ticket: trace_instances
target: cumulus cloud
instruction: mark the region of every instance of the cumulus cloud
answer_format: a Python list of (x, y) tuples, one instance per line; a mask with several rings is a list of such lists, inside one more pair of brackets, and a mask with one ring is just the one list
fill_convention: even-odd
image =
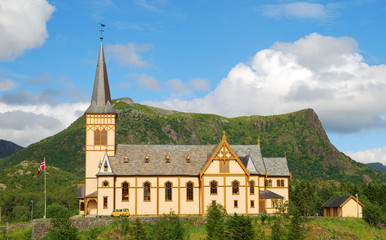
[(111, 45), (107, 45), (106, 49), (106, 53), (110, 55), (114, 60), (118, 61), (121, 65), (126, 66), (124, 65), (135, 67), (143, 67), (149, 65), (149, 63), (142, 59), (142, 57), (138, 54), (141, 52), (147, 52), (152, 49), (152, 45), (150, 44), (142, 44), (128, 43), (125, 45), (119, 44)]
[(304, 2), (293, 2), (295, 3), (281, 4), (271, 4), (263, 5), (259, 7), (259, 12), (263, 15), (270, 18), (295, 18), (316, 19), (324, 19), (330, 17), (332, 14), (333, 9), (335, 9), (336, 5), (332, 4), (325, 5), (316, 3)]
[(270, 115), (291, 112), (306, 108), (313, 108), (319, 116), (325, 128), (329, 131), (341, 133), (345, 133), (378, 128), (386, 128), (386, 120), (382, 117), (386, 112), (386, 65), (368, 65), (357, 51), (358, 45), (354, 39), (347, 37), (336, 38), (313, 33), (292, 43), (276, 43), (270, 48), (259, 51), (249, 62), (242, 62), (233, 67), (227, 75), (212, 92), (202, 98), (197, 98), (189, 101), (176, 98), (161, 102), (145, 102), (145, 104), (182, 111), (193, 112), (215, 113), (230, 117), (245, 115)]
[(355, 152), (349, 151), (344, 152), (345, 154), (349, 156), (353, 159), (359, 162), (366, 163), (370, 163), (379, 162), (383, 164), (384, 165), (386, 165), (386, 145), (385, 147), (369, 149), (368, 150)]
[(15, 88), (17, 84), (14, 82), (10, 80), (3, 76), (1, 77), (0, 75), (0, 92), (3, 91), (11, 90), (11, 89)]
[(11, 1), (0, 1), (0, 60), (4, 60), (7, 61), (12, 60), (23, 53), (26, 49), (30, 49), (41, 46), (44, 42), (48, 35), (46, 27), (46, 24), (55, 8), (45, 0), (30, 0), (26, 1), (22, 0), (13, 0)]

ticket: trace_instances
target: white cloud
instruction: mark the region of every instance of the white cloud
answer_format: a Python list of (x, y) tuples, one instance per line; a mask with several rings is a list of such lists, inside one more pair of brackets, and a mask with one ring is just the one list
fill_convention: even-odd
[(289, 18), (294, 18), (317, 19), (324, 19), (331, 16), (332, 12), (336, 5), (326, 5), (316, 3), (302, 2), (293, 2), (295, 3), (283, 4), (274, 4), (276, 5), (271, 4), (263, 5), (259, 8), (259, 12), (263, 15), (270, 18), (280, 18), (284, 17)]
[(145, 74), (137, 74), (131, 73), (133, 74), (128, 74), (128, 77), (133, 78), (140, 87), (148, 89), (155, 91), (157, 91), (161, 90), (161, 85), (159, 81), (152, 76)]
[(45, 0), (6, 0), (0, 2), (0, 60), (12, 60), (23, 53), (26, 49), (30, 49), (41, 46), (44, 42), (48, 35), (46, 27), (46, 24), (55, 8)]
[(106, 49), (106, 53), (107, 53), (112, 56), (111, 57), (117, 61), (122, 65), (124, 65), (136, 67), (143, 67), (149, 65), (149, 63), (144, 60), (142, 60), (142, 58), (139, 54), (139, 52), (147, 52), (152, 49), (152, 45), (150, 44), (142, 44), (128, 43), (125, 45), (119, 44), (111, 45), (107, 45)]
[(276, 43), (270, 48), (259, 51), (250, 62), (242, 62), (233, 67), (228, 74), (213, 91), (203, 98), (198, 98), (188, 101), (176, 98), (161, 102), (144, 102), (150, 105), (187, 112), (196, 112), (215, 113), (230, 117), (245, 115), (267, 115), (287, 113), (307, 108), (313, 108), (319, 116), (324, 126), (328, 131), (344, 133), (349, 132), (358, 132), (362, 130), (380, 128), (386, 128), (386, 121), (383, 117), (386, 112), (386, 65), (379, 65), (371, 66), (365, 63), (363, 58), (357, 51), (357, 43), (354, 39), (347, 37), (338, 38), (325, 36), (314, 33), (291, 43)]
[(345, 154), (349, 156), (353, 159), (359, 162), (366, 163), (380, 162), (381, 163), (384, 165), (386, 165), (386, 145), (385, 147), (369, 149), (368, 150), (355, 152), (349, 151), (344, 152)]
[(3, 91), (11, 90), (12, 89), (16, 87), (16, 83), (8, 79), (3, 76), (4, 77), (0, 77), (0, 92)]
[(205, 91), (209, 90), (210, 86), (210, 83), (208, 79), (202, 78), (195, 78), (190, 81), (190, 83), (191, 87), (195, 90), (201, 91)]
[(53, 135), (65, 129), (76, 119), (81, 116), (88, 107), (89, 103), (82, 102), (84, 103), (76, 103), (72, 104), (68, 103), (64, 103), (51, 106), (47, 104), (25, 105), (9, 105), (4, 103), (0, 103), (0, 139), (5, 139), (16, 143), (23, 146), (27, 146), (32, 143)]
[(182, 95), (189, 95), (193, 92), (187, 87), (188, 86), (181, 81), (182, 80), (176, 79), (171, 79), (167, 81), (167, 86), (168, 84), (169, 89), (173, 94), (177, 96)]

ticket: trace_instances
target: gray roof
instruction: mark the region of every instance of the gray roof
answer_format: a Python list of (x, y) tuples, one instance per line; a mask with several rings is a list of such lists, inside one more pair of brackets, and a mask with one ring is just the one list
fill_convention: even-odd
[[(118, 144), (116, 148), (116, 156), (107, 158), (113, 171), (107, 175), (130, 176), (166, 176), (170, 175), (187, 176), (195, 176), (199, 175), (201, 170), (205, 165), (217, 147), (212, 145), (134, 145)], [(259, 145), (230, 145), (235, 152), (250, 174), (265, 175), (266, 171), (265, 165), (269, 165), (269, 169), (268, 175), (275, 176), (289, 176), (286, 158), (262, 158)], [(165, 162), (166, 156), (170, 156), (170, 163)], [(145, 163), (145, 156), (149, 156), (149, 163)], [(129, 161), (125, 164), (123, 160), (126, 155)], [(190, 158), (190, 163), (185, 162), (188, 155)], [(284, 166), (274, 166), (274, 164), (281, 164)], [(103, 172), (96, 175), (105, 175)], [(267, 160), (268, 164), (264, 163)]]
[(327, 202), (322, 205), (322, 208), (339, 207), (352, 196), (344, 196), (342, 197), (331, 197)]
[(267, 171), (267, 176), (290, 176), (290, 173), (288, 168), (287, 159), (285, 158), (263, 158), (266, 171)]
[(268, 190), (263, 190), (265, 191), (260, 191), (260, 199), (277, 199), (284, 198), (284, 197), (280, 195)]
[(86, 113), (115, 113), (115, 111), (111, 104), (111, 98), (108, 79), (105, 60), (104, 55), (102, 40), (103, 38), (101, 37), (100, 49), (99, 54), (96, 72), (95, 76), (94, 85), (92, 96), (91, 103), (89, 107), (86, 111)]
[(98, 197), (97, 192), (96, 190), (95, 192), (91, 193), (90, 194), (85, 197), (87, 198), (94, 198)]
[(78, 185), (77, 188), (77, 198), (80, 199), (84, 199), (84, 185)]
[[(124, 145), (118, 144), (116, 154), (114, 157), (109, 157), (109, 161), (112, 169), (115, 175), (185, 175), (187, 176), (198, 175), (208, 159), (208, 153), (212, 152), (214, 145)], [(128, 158), (128, 162), (124, 164), (123, 160), (126, 155)], [(170, 163), (166, 163), (165, 160), (168, 155), (170, 158)], [(190, 164), (185, 162), (188, 155), (190, 158)], [(147, 155), (149, 158), (149, 163), (144, 162)]]

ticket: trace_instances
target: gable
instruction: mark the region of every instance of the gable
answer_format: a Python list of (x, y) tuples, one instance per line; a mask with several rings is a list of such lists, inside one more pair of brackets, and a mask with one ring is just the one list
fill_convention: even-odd
[(214, 174), (225, 173), (236, 173), (245, 174), (249, 176), (249, 172), (241, 161), (237, 155), (226, 140), (225, 131), (222, 140), (213, 153), (203, 168), (200, 172), (200, 177), (206, 173)]
[(100, 169), (98, 174), (96, 175), (114, 175), (107, 153), (108, 152), (106, 152), (103, 159), (102, 163), (100, 165)]

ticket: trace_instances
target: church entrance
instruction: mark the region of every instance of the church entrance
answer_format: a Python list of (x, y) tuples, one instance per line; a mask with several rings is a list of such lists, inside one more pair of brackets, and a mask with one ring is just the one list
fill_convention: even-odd
[(96, 200), (92, 199), (93, 200), (89, 200), (87, 204), (87, 214), (92, 215), (97, 215), (97, 204)]

